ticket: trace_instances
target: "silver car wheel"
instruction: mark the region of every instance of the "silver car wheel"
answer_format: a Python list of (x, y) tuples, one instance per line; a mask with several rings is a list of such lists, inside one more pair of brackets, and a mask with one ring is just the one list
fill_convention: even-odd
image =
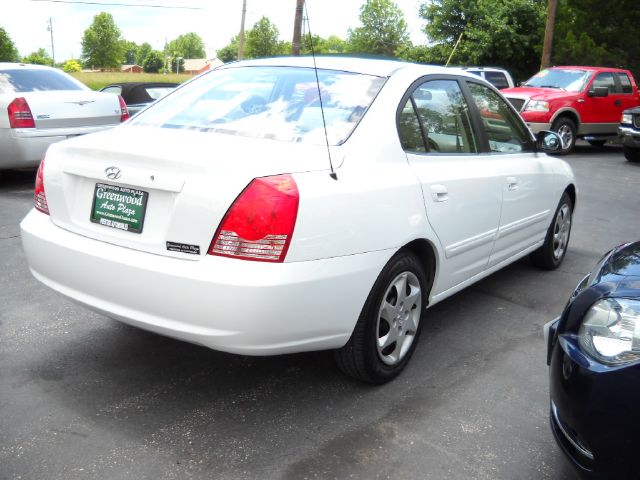
[(422, 308), (422, 294), (419, 280), (415, 274), (407, 271), (396, 276), (386, 289), (378, 315), (376, 328), (377, 338), (377, 352), (383, 363), (392, 366), (398, 364), (408, 352), (415, 338), (419, 325)]
[(573, 141), (573, 131), (570, 126), (566, 124), (562, 124), (557, 130), (557, 134), (562, 138), (564, 144), (568, 149), (572, 145)]
[(566, 249), (571, 228), (571, 210), (568, 204), (563, 204), (559, 209), (556, 216), (553, 233), (553, 254), (555, 259), (559, 259), (563, 256)]

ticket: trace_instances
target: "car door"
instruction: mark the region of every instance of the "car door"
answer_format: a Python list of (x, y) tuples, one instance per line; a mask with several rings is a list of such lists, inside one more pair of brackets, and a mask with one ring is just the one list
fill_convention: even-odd
[(493, 162), (490, 156), (480, 154), (478, 138), (472, 127), (470, 112), (458, 79), (452, 76), (429, 77), (418, 83), (405, 95), (398, 112), (398, 128), (401, 141), (409, 163), (421, 183), (427, 217), (440, 242), (444, 258), (439, 266), (440, 271), (432, 291), (436, 295), (462, 283), (485, 269), (492, 250), (499, 223), (504, 177), (497, 162)]
[[(631, 108), (638, 106), (639, 102), (637, 94), (634, 94), (634, 87), (629, 76), (626, 72), (617, 72), (616, 77), (619, 91), (621, 92), (621, 97), (620, 95), (622, 105), (621, 106), (622, 111)], [(620, 118), (619, 116), (618, 120), (619, 122)]]
[[(593, 79), (590, 85), (588, 85), (581, 110), (581, 114), (583, 123), (580, 128), (580, 134), (615, 134), (622, 112), (624, 103), (623, 101), (627, 95), (622, 94), (621, 88), (619, 89), (614, 76), (614, 72), (599, 72)], [(606, 87), (609, 94), (605, 97), (590, 97), (588, 92), (593, 91), (597, 87)]]
[(554, 198), (555, 187), (552, 160), (544, 154), (536, 152), (534, 141), (524, 123), (506, 100), (486, 85), (467, 80), (467, 86), (471, 99), (470, 104), (477, 110), (482, 135), (488, 148), (488, 161), (494, 170), (502, 175), (499, 181), (502, 197), (502, 208), (496, 238), (488, 264), (489, 268), (508, 260), (533, 246), (544, 238), (559, 198)]

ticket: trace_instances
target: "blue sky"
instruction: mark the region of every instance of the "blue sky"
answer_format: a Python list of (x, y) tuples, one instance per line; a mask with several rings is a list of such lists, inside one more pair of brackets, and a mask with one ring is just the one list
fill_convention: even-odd
[[(51, 53), (51, 41), (47, 27), (50, 16), (53, 23), (55, 55), (57, 62), (71, 58), (79, 58), (81, 51), (81, 41), (84, 30), (90, 25), (95, 15), (103, 11), (112, 14), (125, 39), (141, 43), (147, 41), (156, 49), (163, 49), (165, 39), (169, 41), (181, 34), (193, 31), (203, 38), (208, 56), (213, 58), (216, 50), (226, 45), (231, 37), (239, 32), (242, 0), (90, 0), (98, 2), (167, 5), (181, 5), (201, 8), (197, 10), (181, 10), (173, 9), (70, 4), (24, 0), (12, 0), (8, 8), (3, 8), (0, 24), (9, 34), (22, 56), (42, 47)], [(334, 34), (346, 39), (348, 28), (358, 26), (359, 8), (365, 0), (307, 0), (311, 31), (324, 37)], [(247, 0), (247, 29), (265, 14), (280, 30), (280, 38), (290, 40), (292, 35), (295, 0)], [(418, 10), (421, 0), (395, 0), (403, 11), (414, 43), (425, 43), (425, 35), (420, 31), (424, 22), (418, 17)]]

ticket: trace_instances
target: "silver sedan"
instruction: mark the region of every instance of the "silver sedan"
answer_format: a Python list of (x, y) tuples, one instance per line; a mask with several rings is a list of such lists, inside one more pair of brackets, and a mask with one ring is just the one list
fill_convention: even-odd
[(125, 104), (121, 97), (93, 91), (66, 73), (50, 67), (12, 63), (0, 63), (0, 169), (36, 167), (50, 144), (69, 138), (93, 132), (117, 125), (129, 118), (129, 114)]

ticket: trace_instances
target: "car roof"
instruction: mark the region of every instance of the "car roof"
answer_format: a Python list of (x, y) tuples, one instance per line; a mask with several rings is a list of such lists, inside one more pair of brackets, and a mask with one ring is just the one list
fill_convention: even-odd
[(116, 86), (124, 88), (132, 88), (137, 86), (156, 87), (175, 87), (181, 84), (174, 82), (116, 82), (108, 85), (102, 88), (106, 88)]
[[(355, 56), (322, 55), (314, 57), (310, 56), (286, 57), (279, 57), (241, 61), (229, 63), (219, 66), (215, 70), (245, 66), (281, 66), (314, 68), (315, 65), (318, 68), (365, 74), (383, 77), (388, 77), (397, 71), (404, 68), (417, 66), (419, 64), (384, 58), (353, 57)], [(440, 72), (448, 71), (443, 67), (420, 65)]]
[(492, 71), (507, 72), (507, 70), (503, 68), (497, 67), (488, 67), (468, 66), (460, 66), (462, 67), (457, 67), (465, 70), (469, 70), (488, 71)]
[(29, 69), (46, 69), (50, 70), (54, 68), (45, 65), (31, 64), (21, 63), (5, 62), (0, 62), (0, 70), (16, 69), (20, 68)]
[(602, 70), (607, 71), (628, 72), (628, 70), (617, 68), (612, 67), (592, 66), (553, 66), (548, 69), (560, 69), (577, 70), (594, 71), (598, 71)]

